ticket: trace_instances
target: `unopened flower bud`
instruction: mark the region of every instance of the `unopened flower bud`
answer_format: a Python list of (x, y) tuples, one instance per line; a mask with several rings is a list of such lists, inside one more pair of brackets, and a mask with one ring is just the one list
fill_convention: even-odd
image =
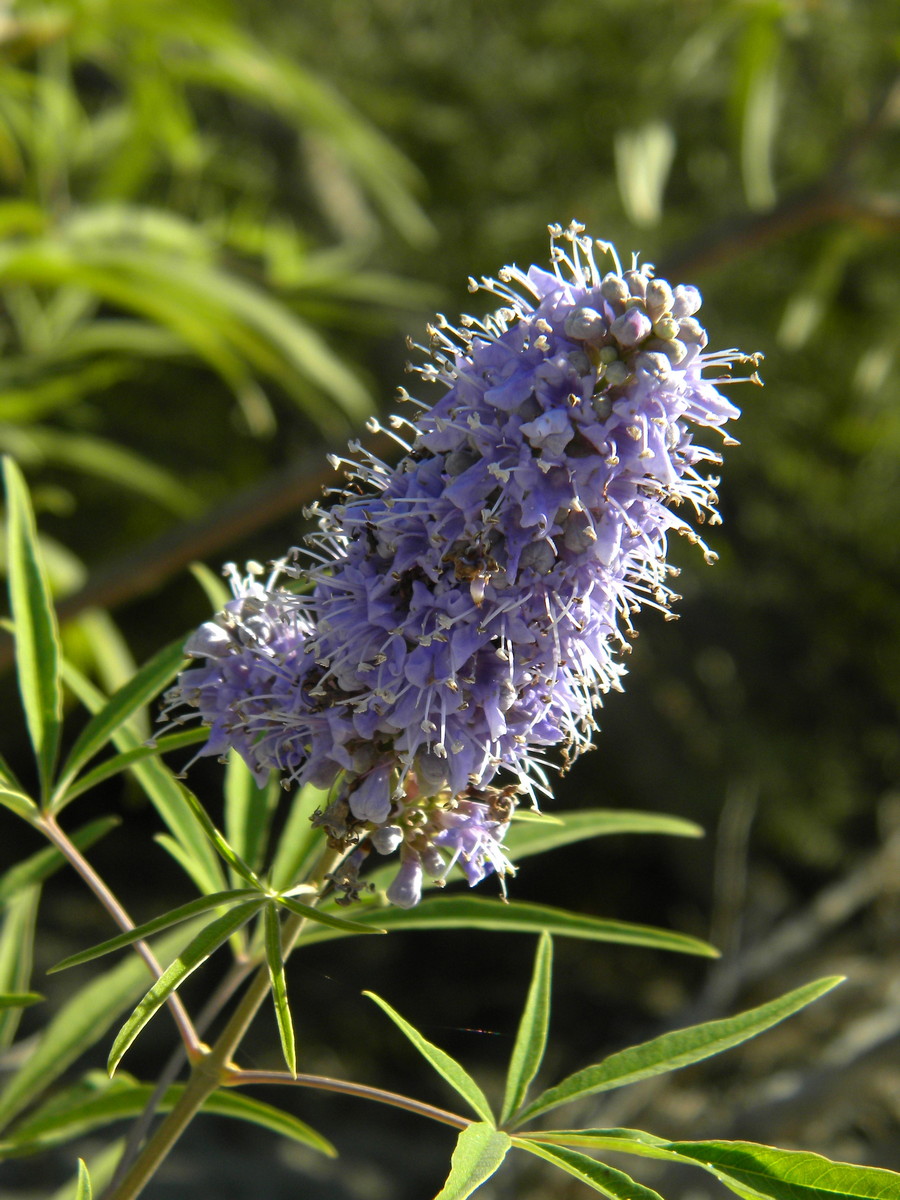
[(603, 297), (614, 306), (623, 306), (630, 297), (630, 293), (627, 285), (622, 277), (614, 273), (609, 273), (604, 277), (600, 286), (600, 292)]
[(691, 285), (678, 284), (674, 289), (673, 298), (670, 309), (675, 317), (689, 317), (694, 315), (700, 308), (702, 304), (702, 298), (698, 289)]
[(646, 293), (646, 302), (647, 310), (653, 320), (657, 320), (664, 312), (670, 312), (673, 301), (673, 291), (666, 280), (657, 278), (648, 282)]
[(628, 310), (614, 321), (610, 328), (611, 334), (622, 347), (633, 347), (650, 334), (652, 327), (650, 320), (646, 314), (639, 309), (633, 308)]
[(578, 307), (568, 314), (564, 323), (564, 328), (566, 335), (577, 340), (590, 340), (602, 336), (606, 331), (606, 323), (601, 314), (591, 307)]

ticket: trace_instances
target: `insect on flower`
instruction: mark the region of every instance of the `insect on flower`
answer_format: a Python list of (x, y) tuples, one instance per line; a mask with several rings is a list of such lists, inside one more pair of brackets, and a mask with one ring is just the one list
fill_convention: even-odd
[[(591, 745), (597, 706), (605, 693), (620, 689), (635, 614), (646, 605), (670, 614), (674, 570), (665, 559), (669, 534), (684, 536), (715, 561), (694, 525), (715, 522), (718, 452), (694, 442), (698, 428), (721, 429), (740, 414), (719, 389), (735, 365), (758, 362), (736, 350), (708, 352), (698, 289), (656, 278), (649, 263), (624, 270), (612, 246), (590, 240), (575, 224), (551, 228), (551, 269), (506, 267), (496, 279), (470, 280), (470, 290), (490, 293), (501, 305), (487, 318), (464, 316), (456, 327), (440, 315), (429, 328), (428, 360), (413, 370), (445, 390), (432, 406), (401, 393), (419, 410), (415, 418), (393, 417), (390, 431), (403, 453), (392, 467), (355, 444), (342, 465), (349, 481), (328, 509), (312, 506), (319, 525), (264, 584), (230, 570), (235, 598), (185, 648), (206, 663), (183, 672), (169, 706), (192, 705), (211, 730), (204, 754), (235, 746), (261, 781), (277, 770), (287, 783), (326, 786), (376, 852), (402, 851), (400, 871), (387, 897), (406, 907), (418, 901), (424, 874), (440, 882), (456, 862), (473, 885), (488, 873), (512, 870), (500, 847), (517, 799), (549, 793), (547, 753), (559, 747), (564, 768)], [(611, 270), (601, 272), (597, 252), (609, 257)]]

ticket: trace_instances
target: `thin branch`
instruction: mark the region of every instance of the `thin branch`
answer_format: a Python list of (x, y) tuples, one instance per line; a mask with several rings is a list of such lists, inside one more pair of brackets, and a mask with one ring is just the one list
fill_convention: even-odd
[[(34, 824), (59, 851), (76, 871), (122, 931), (131, 932), (136, 926), (113, 893), (60, 827), (52, 815), (43, 814)], [(166, 999), (189, 1059), (195, 1060), (201, 1051), (201, 1043), (191, 1020), (179, 997), (173, 993)], [(162, 968), (148, 944), (143, 941), (136, 941), (133, 946), (146, 965), (154, 980), (158, 980), (163, 972)]]
[(229, 1087), (268, 1084), (291, 1085), (338, 1093), (376, 1101), (383, 1104), (398, 1107), (459, 1129), (464, 1129), (473, 1123), (470, 1119), (421, 1101), (375, 1087), (316, 1075), (299, 1074), (295, 1077), (286, 1072), (259, 1070), (246, 1070), (235, 1068), (227, 1073), (222, 1085)]
[[(174, 1084), (186, 1059), (184, 1046), (180, 1045), (175, 1048), (158, 1078), (153, 1091), (140, 1115), (130, 1127), (115, 1173), (101, 1199), (113, 1195), (116, 1189), (140, 1151), (168, 1087)], [(258, 963), (245, 959), (235, 962), (196, 1018), (195, 1027), (201, 1037), (205, 1034), (212, 1022), (245, 979), (256, 969)]]

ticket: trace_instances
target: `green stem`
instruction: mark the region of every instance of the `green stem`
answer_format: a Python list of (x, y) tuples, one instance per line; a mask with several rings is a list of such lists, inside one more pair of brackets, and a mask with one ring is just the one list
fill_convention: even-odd
[[(109, 1195), (109, 1200), (136, 1200), (208, 1097), (227, 1080), (233, 1068), (231, 1060), (269, 990), (270, 984), (267, 964), (263, 966), (257, 972), (236, 1010), (213, 1046), (194, 1063), (190, 1078), (178, 1102), (156, 1131), (121, 1182)], [(285, 959), (290, 954), (308, 918), (291, 915), (285, 922), (282, 938), (282, 954)], [(328, 849), (323, 853), (309, 883), (322, 884), (328, 874), (335, 869), (345, 852)], [(322, 887), (318, 899), (325, 893)]]
[(300, 1074), (292, 1076), (286, 1072), (274, 1071), (233, 1069), (223, 1082), (225, 1086), (243, 1086), (257, 1084), (275, 1084), (290, 1085), (338, 1093), (375, 1101), (421, 1115), (461, 1130), (473, 1123), (470, 1119), (421, 1101), (382, 1089), (352, 1082), (315, 1075)]

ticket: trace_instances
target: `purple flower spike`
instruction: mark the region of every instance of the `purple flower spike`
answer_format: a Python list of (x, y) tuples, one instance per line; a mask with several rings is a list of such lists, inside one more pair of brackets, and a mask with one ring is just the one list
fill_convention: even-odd
[[(232, 575), (236, 599), (189, 641), (187, 652), (207, 662), (183, 673), (171, 702), (192, 704), (212, 731), (204, 754), (236, 747), (261, 780), (274, 767), (289, 781), (335, 788), (333, 804), (349, 817), (348, 837), (370, 836), (380, 853), (402, 843), (400, 872), (387, 894), (392, 902), (408, 906), (419, 899), (423, 869), (440, 877), (457, 863), (473, 885), (488, 873), (512, 871), (500, 847), (517, 794), (547, 793), (547, 751), (560, 746), (564, 768), (591, 745), (595, 707), (609, 690), (620, 690), (633, 617), (645, 604), (668, 612), (674, 596), (666, 553), (669, 534), (683, 535), (714, 559), (685, 514), (714, 524), (717, 480), (706, 472), (721, 456), (693, 440), (698, 428), (720, 429), (739, 413), (719, 389), (734, 365), (754, 361), (735, 350), (708, 353), (697, 288), (656, 279), (649, 264), (624, 271), (611, 246), (591, 242), (577, 224), (551, 228), (551, 270), (507, 268), (494, 280), (469, 281), (501, 302), (492, 317), (463, 317), (456, 328), (441, 316), (429, 327), (431, 363), (414, 369), (446, 390), (433, 406), (390, 422), (404, 454), (393, 468), (354, 446), (355, 457), (342, 461), (351, 483), (327, 512), (312, 506), (320, 527), (280, 570), (306, 585), (300, 594), (272, 579), (266, 586)], [(614, 267), (603, 275), (594, 259), (598, 247)]]

